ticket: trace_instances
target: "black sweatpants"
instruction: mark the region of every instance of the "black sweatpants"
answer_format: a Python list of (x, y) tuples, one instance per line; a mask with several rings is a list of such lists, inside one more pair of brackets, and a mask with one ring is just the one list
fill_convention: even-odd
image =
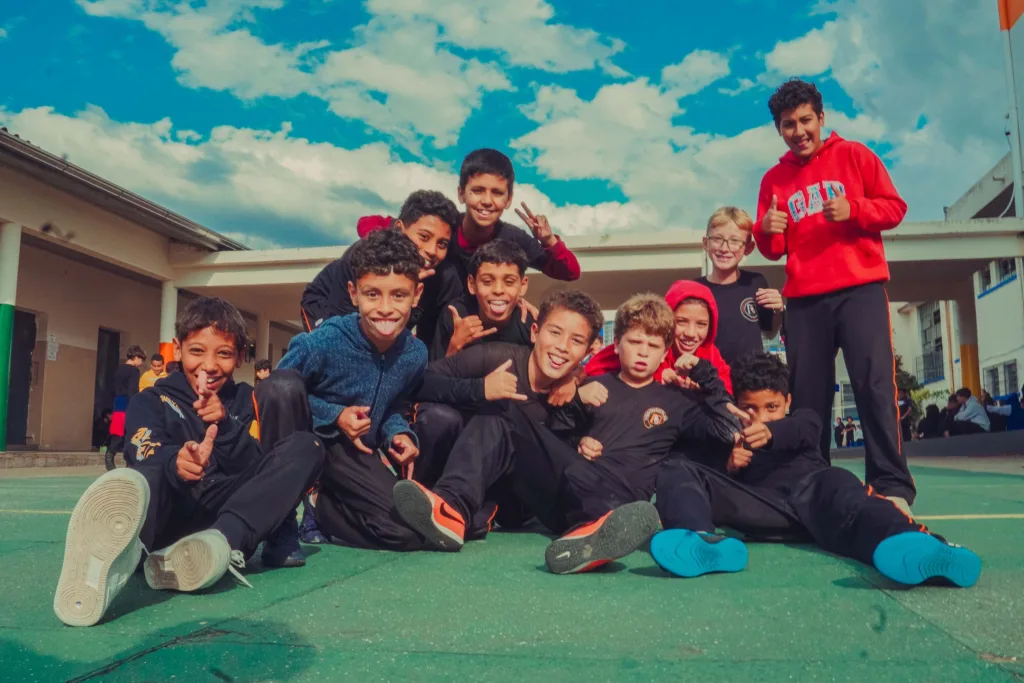
[(914, 523), (890, 501), (872, 492), (851, 472), (840, 468), (824, 467), (800, 477), (788, 492), (743, 484), (717, 471), (682, 459), (673, 459), (662, 466), (658, 476), (656, 503), (664, 528), (714, 532), (716, 527), (726, 527), (756, 538), (790, 538), (794, 540), (812, 540), (827, 551), (871, 564), (875, 548), (886, 538), (904, 532), (926, 530), (923, 526)]
[(262, 451), (243, 472), (227, 474), (214, 470), (197, 483), (170, 480), (175, 475), (164, 466), (139, 466), (138, 470), (147, 480), (150, 490), (150, 501), (146, 519), (140, 537), (145, 547), (152, 551), (168, 546), (186, 535), (208, 528), (218, 529), (225, 535), (232, 549), (241, 550), (247, 557), (294, 510), (296, 501), (315, 481), (323, 464), (325, 451), (321, 440), (308, 431), (292, 430), (283, 437), (276, 436), (304, 417), (308, 425), (309, 408), (302, 380), (287, 375), (274, 378), (274, 373), (256, 389), (256, 399), (261, 422)]
[(489, 493), (500, 483), (509, 483), (516, 498), (549, 529), (558, 533), (597, 519), (618, 506), (637, 500), (632, 492), (609, 477), (552, 432), (530, 418), (518, 406), (510, 405), (505, 412), (477, 414), (468, 421), (450, 454), (442, 476), (433, 490), (469, 520), (477, 515)]
[[(888, 297), (882, 283), (872, 283), (821, 295), (789, 299), (787, 306), (787, 360), (790, 372), (793, 409), (806, 408), (817, 412), (823, 425), (832, 424), (835, 393), (835, 363), (838, 350), (842, 350), (849, 374), (863, 431), (866, 451), (865, 480), (884, 496), (899, 496), (912, 503), (916, 495), (916, 489), (901, 448), (899, 416)], [(823, 429), (821, 435), (821, 451), (827, 458), (830, 451), (829, 432)]]

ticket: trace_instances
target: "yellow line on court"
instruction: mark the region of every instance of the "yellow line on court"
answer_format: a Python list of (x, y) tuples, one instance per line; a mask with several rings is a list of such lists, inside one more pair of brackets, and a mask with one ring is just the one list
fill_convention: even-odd
[(1000, 514), (976, 514), (954, 515), (942, 515), (914, 516), (914, 520), (927, 521), (952, 520), (977, 520), (1000, 519), (1024, 519), (1024, 514), (1010, 513)]
[(73, 512), (70, 510), (42, 510), (20, 509), (0, 509), (0, 514), (4, 513), (13, 514), (44, 515), (69, 515)]

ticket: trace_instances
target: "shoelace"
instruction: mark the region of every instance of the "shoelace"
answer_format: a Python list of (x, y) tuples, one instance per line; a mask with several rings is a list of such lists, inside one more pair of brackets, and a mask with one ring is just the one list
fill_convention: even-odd
[(250, 582), (238, 571), (245, 568), (246, 563), (245, 558), (242, 552), (238, 550), (231, 550), (228, 569), (231, 574), (242, 584), (250, 588), (254, 588)]

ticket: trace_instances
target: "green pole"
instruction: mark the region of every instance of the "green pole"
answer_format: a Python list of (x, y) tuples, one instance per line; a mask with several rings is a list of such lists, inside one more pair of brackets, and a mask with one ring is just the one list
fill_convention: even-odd
[(21, 226), (10, 223), (0, 223), (0, 452), (7, 449), (7, 427), (10, 368), (17, 285), (21, 243)]
[(0, 453), (7, 449), (7, 427), (9, 383), (14, 317), (14, 305), (0, 304)]

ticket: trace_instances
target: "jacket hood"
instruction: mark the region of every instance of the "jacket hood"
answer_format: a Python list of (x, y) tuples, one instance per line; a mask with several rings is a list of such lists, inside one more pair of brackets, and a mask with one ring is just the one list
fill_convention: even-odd
[(357, 222), (357, 234), (360, 239), (364, 238), (369, 234), (374, 231), (390, 227), (395, 218), (388, 216), (374, 215), (361, 217)]
[[(845, 140), (837, 133), (833, 130), (827, 139), (824, 140), (821, 147), (812, 159), (816, 159), (822, 155), (828, 153), (836, 145)], [(789, 150), (779, 158), (780, 163), (801, 166), (808, 162), (802, 160), (793, 153), (792, 150)]]
[(710, 320), (708, 335), (700, 346), (704, 347), (713, 345), (717, 335), (717, 329), (719, 316), (717, 304), (710, 289), (700, 283), (690, 280), (680, 280), (672, 284), (665, 296), (665, 300), (674, 313), (677, 307), (686, 299), (694, 298), (703, 301), (708, 307)]

